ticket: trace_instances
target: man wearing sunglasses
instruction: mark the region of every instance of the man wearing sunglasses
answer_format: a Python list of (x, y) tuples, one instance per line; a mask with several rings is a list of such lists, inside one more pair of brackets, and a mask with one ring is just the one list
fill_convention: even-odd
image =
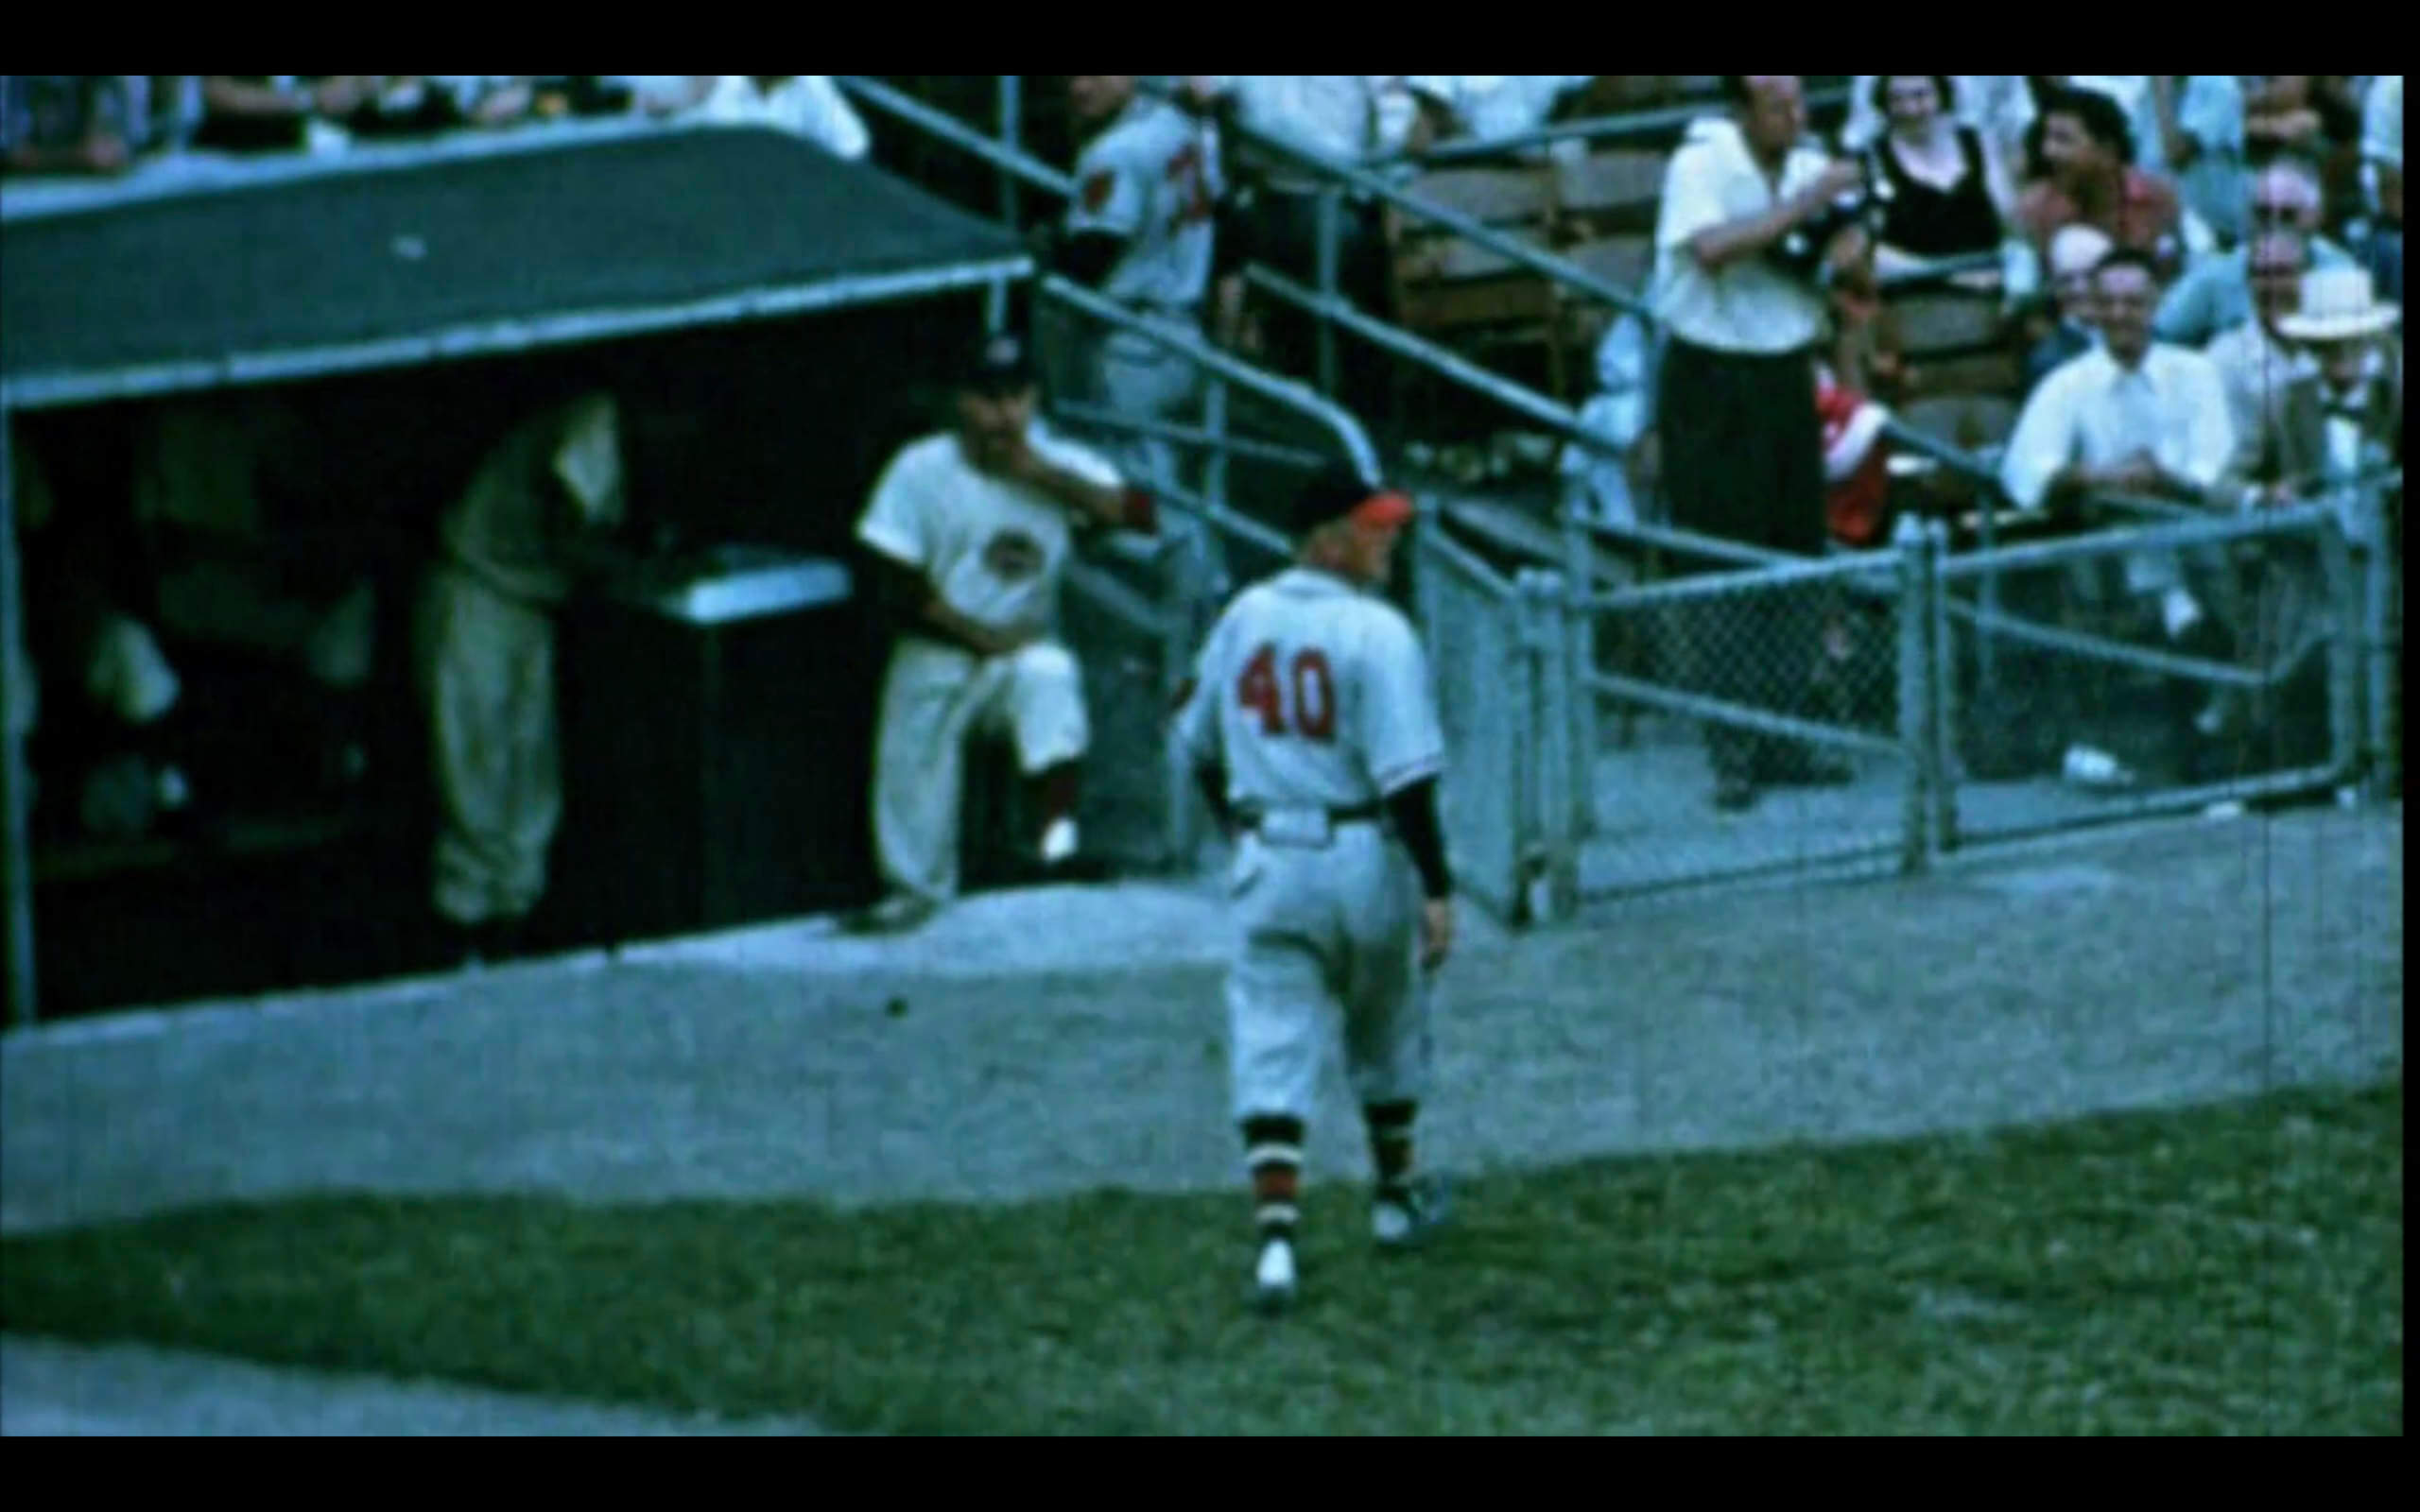
[[(2254, 318), (2256, 307), (2252, 284), (2249, 242), (2228, 252), (2198, 262), (2166, 292), (2152, 325), (2159, 341), (2204, 348), (2215, 337)], [(2355, 266), (2353, 253), (2321, 234), (2325, 203), (2320, 182), (2308, 167), (2294, 162), (2275, 162), (2261, 169), (2251, 181), (2248, 219), (2253, 239), (2276, 231), (2298, 232), (2307, 242), (2313, 270)]]

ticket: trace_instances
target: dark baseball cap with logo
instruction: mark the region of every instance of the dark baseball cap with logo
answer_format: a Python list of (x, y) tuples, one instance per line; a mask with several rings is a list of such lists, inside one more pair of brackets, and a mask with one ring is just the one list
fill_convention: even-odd
[(1294, 501), (1289, 520), (1298, 539), (1345, 518), (1378, 526), (1408, 524), (1414, 515), (1412, 501), (1400, 491), (1366, 481), (1353, 465), (1340, 462), (1327, 466), (1308, 481)]
[(1011, 334), (1003, 333), (982, 336), (966, 354), (958, 377), (960, 389), (991, 399), (1023, 392), (1036, 386), (1037, 370), (1025, 341)]

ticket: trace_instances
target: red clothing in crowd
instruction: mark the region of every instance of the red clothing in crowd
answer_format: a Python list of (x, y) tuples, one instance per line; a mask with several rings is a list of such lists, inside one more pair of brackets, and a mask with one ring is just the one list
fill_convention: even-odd
[(1827, 529), (1834, 541), (1858, 550), (1880, 547), (1888, 523), (1890, 449), (1881, 433), (1889, 412), (1854, 388), (1841, 386), (1828, 371), (1818, 374), (1817, 404), (1825, 456)]

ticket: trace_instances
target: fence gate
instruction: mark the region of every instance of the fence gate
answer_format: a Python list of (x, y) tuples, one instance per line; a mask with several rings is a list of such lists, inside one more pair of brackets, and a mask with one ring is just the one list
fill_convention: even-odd
[(1472, 552), (1443, 535), (1433, 507), (1425, 507), (1423, 525), (1415, 534), (1415, 591), (1446, 745), (1447, 770), (1440, 789), (1442, 819), (1460, 890), (1507, 920), (1525, 921), (1541, 912), (1530, 885), (1550, 875), (1543, 819), (1554, 799), (1553, 752), (1564, 748), (1550, 691), (1563, 680), (1553, 659), (1551, 620), (1539, 611), (1549, 607), (1538, 582), (1506, 579)]

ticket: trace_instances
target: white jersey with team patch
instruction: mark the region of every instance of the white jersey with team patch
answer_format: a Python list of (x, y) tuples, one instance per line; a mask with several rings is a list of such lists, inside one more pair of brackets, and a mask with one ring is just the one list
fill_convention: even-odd
[[(858, 538), (868, 545), (927, 576), (950, 608), (987, 627), (1000, 629), (1046, 620), (1059, 576), (1071, 548), (1072, 524), (1066, 507), (1027, 487), (985, 474), (964, 460), (955, 433), (942, 433), (908, 445), (886, 468), (857, 529)], [(1096, 486), (1116, 489), (1122, 481), (1116, 470), (1096, 453), (1047, 433), (1038, 422), (1028, 434), (1028, 444), (1037, 455)]]
[(1196, 688), (1180, 716), (1177, 737), (1196, 766), (1215, 760), (1224, 768), (1231, 803), (1268, 809), (1359, 806), (1379, 800), (1443, 770), (1443, 741), (1424, 653), (1410, 622), (1388, 601), (1322, 571), (1297, 566), (1243, 592), (1219, 618), (1199, 660)]
[(1128, 249), (1102, 285), (1103, 296), (1126, 303), (1184, 310), (1199, 307), (1207, 291), (1213, 253), (1213, 210), (1219, 191), (1215, 140), (1208, 128), (1170, 104), (1138, 97), (1082, 149), (1076, 167), (1077, 192), (1065, 223), (1068, 232), (1103, 232), (1128, 241)]

